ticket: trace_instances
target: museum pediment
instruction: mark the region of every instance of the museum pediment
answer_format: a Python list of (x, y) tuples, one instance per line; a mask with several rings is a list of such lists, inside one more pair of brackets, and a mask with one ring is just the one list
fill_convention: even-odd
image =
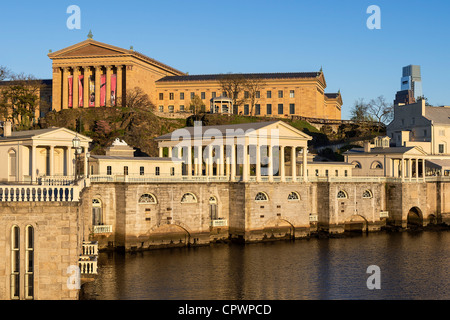
[(109, 56), (113, 55), (115, 56), (120, 55), (129, 54), (129, 51), (127, 50), (115, 47), (92, 40), (88, 40), (72, 46), (49, 54), (49, 57), (53, 59), (56, 58), (60, 59), (61, 58), (81, 57), (92, 56)]

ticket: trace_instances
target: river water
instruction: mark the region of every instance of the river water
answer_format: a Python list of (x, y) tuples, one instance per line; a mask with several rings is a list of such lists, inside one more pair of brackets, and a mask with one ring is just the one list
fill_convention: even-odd
[[(92, 300), (217, 300), (310, 300), (361, 299), (365, 300), (380, 299), (421, 299), (450, 300), (450, 231), (379, 233), (341, 238), (314, 238), (292, 242), (277, 242), (242, 245), (236, 244), (222, 244), (205, 247), (164, 249), (134, 253), (99, 253), (99, 274), (97, 279), (83, 286), (83, 299)], [(380, 289), (367, 289), (368, 277), (380, 285)], [(368, 273), (368, 266), (379, 266), (379, 273)]]

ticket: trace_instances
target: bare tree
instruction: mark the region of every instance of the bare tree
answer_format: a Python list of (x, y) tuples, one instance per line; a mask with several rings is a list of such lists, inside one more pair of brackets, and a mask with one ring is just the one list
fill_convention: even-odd
[(2, 81), (6, 80), (10, 78), (12, 74), (10, 70), (7, 68), (3, 66), (0, 66), (0, 81)]
[[(266, 86), (265, 82), (260, 78), (254, 77), (250, 77), (246, 79), (245, 80), (244, 88), (247, 93), (248, 91), (248, 97), (246, 101), (248, 101), (251, 107), (250, 110), (250, 115), (254, 115), (254, 108), (256, 104), (257, 104), (260, 97), (261, 90)], [(245, 96), (244, 94), (244, 98), (245, 100)]]
[(372, 99), (367, 105), (367, 114), (378, 122), (378, 132), (383, 124), (388, 124), (385, 122), (390, 122), (393, 117), (393, 105), (388, 103), (383, 96), (380, 96), (375, 99)]
[(241, 92), (245, 91), (246, 79), (242, 74), (226, 74), (219, 79), (219, 83), (222, 91), (226, 93), (227, 97), (231, 98), (233, 101), (233, 109), (234, 107), (233, 113), (236, 113), (238, 107), (244, 103), (245, 99), (241, 97)]
[(194, 95), (194, 96), (190, 102), (190, 109), (195, 116), (197, 116), (199, 113), (204, 112), (206, 107), (202, 100), (198, 95)]
[(361, 98), (355, 102), (353, 107), (350, 111), (351, 116), (351, 120), (358, 122), (362, 122), (371, 121), (370, 117), (368, 113), (368, 104), (364, 101), (365, 100)]

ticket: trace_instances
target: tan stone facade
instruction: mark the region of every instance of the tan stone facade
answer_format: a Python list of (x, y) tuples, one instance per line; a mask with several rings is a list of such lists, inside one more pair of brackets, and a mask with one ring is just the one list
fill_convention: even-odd
[[(157, 111), (166, 113), (189, 112), (189, 106), (194, 95), (198, 95), (206, 107), (206, 112), (210, 110), (211, 99), (222, 94), (219, 81), (220, 75), (195, 76), (191, 76), (132, 50), (127, 50), (99, 42), (91, 39), (47, 55), (53, 62), (53, 110), (57, 111), (69, 108), (111, 106), (126, 99), (126, 91), (138, 87), (148, 94)], [(329, 94), (325, 93), (326, 84), (323, 72), (259, 74), (251, 74), (261, 78), (264, 83), (253, 108), (245, 101), (236, 109), (237, 114), (275, 117), (300, 116), (312, 118), (341, 119), (342, 96), (338, 93)], [(115, 96), (115, 102), (111, 97)]]

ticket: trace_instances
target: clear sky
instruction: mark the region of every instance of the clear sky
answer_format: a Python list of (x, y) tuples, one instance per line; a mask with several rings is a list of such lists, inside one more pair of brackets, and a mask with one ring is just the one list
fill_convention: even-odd
[[(51, 61), (47, 56), (49, 49), (55, 51), (84, 40), (91, 29), (95, 40), (128, 49), (131, 45), (137, 51), (189, 74), (272, 72), (300, 72), (319, 71), (322, 66), (327, 83), (326, 92), (337, 92), (340, 88), (344, 101), (342, 119), (348, 119), (350, 109), (357, 99), (363, 98), (367, 101), (381, 95), (391, 102), (400, 86), (402, 67), (411, 64), (421, 65), (424, 94), (433, 105), (450, 105), (450, 0), (389, 0), (306, 0), (271, 0), (232, 0), (228, 1), (200, 0), (92, 1), (30, 1), (0, 1), (0, 30), (1, 38), (0, 63), (15, 72), (23, 72), (44, 79), (51, 79)], [(381, 30), (369, 30), (365, 22), (372, 15), (365, 12), (370, 5), (378, 5), (381, 11)], [(71, 15), (65, 12), (70, 5), (78, 5), (81, 10), (81, 29), (68, 30), (66, 22)]]

